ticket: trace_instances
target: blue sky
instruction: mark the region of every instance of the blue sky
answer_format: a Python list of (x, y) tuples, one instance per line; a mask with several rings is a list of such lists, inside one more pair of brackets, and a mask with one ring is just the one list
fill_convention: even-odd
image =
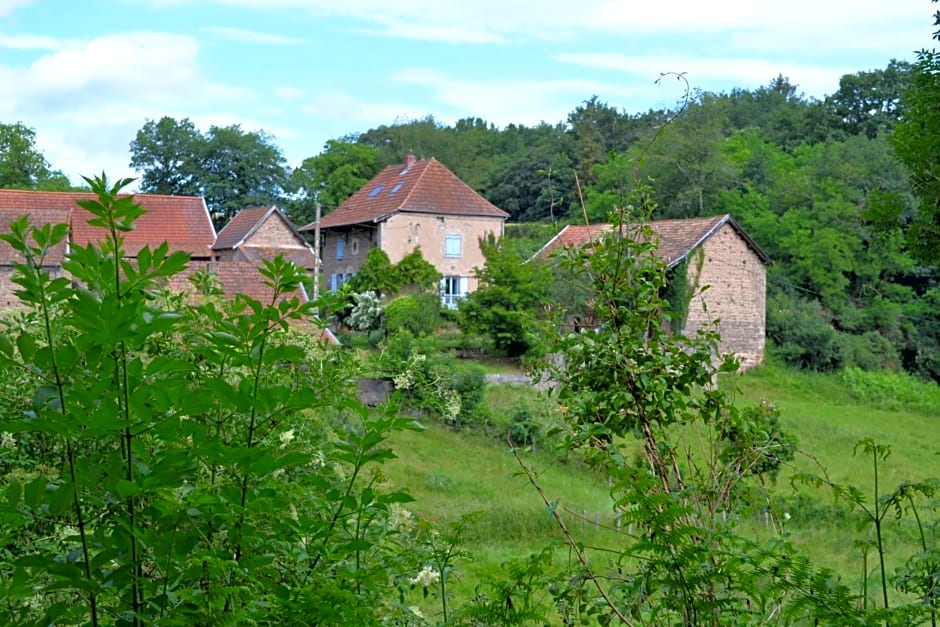
[(0, 0), (0, 123), (22, 122), (37, 132), (37, 144), (52, 164), (78, 182), (80, 175), (106, 171), (110, 177), (131, 176), (128, 145), (145, 121), (166, 115), (191, 119), (200, 128), (233, 124), (270, 133), (292, 166), (319, 152), (328, 139), (430, 114), (447, 125), (463, 117), (479, 117), (498, 125), (556, 123), (592, 95), (628, 113), (673, 106), (683, 94), (681, 83), (670, 77), (656, 84), (661, 73), (684, 73), (692, 87), (713, 91), (759, 87), (782, 73), (806, 95), (820, 98), (835, 91), (842, 74), (885, 67), (891, 59), (913, 60), (915, 50), (931, 46), (933, 4), (926, 0), (674, 0), (670, 2), (609, 0)]

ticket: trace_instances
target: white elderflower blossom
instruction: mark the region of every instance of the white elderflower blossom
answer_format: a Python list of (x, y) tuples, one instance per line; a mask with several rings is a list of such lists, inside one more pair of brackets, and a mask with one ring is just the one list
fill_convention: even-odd
[(411, 388), (415, 383), (415, 379), (413, 371), (409, 370), (406, 370), (393, 376), (393, 382), (396, 389), (407, 390)]
[(423, 614), (420, 609), (416, 606), (409, 606), (409, 611), (418, 618), (420, 619), (424, 619), (425, 618)]
[(281, 443), (281, 447), (286, 447), (289, 443), (295, 439), (295, 434), (293, 429), (284, 432), (280, 434), (279, 439)]
[(411, 585), (418, 585), (424, 587), (428, 587), (434, 585), (439, 582), (441, 576), (439, 572), (435, 570), (432, 566), (426, 565), (415, 577), (410, 579)]
[(462, 406), (459, 394), (454, 390), (446, 390), (441, 393), (443, 404), (442, 412), (444, 420), (455, 421), (460, 414)]
[(16, 448), (16, 440), (12, 433), (6, 432), (2, 432), (0, 435), (0, 447), (5, 448), (12, 449)]
[(414, 526), (414, 517), (413, 513), (403, 507), (398, 503), (393, 503), (389, 509), (388, 526), (393, 529), (399, 529), (402, 531), (408, 531)]

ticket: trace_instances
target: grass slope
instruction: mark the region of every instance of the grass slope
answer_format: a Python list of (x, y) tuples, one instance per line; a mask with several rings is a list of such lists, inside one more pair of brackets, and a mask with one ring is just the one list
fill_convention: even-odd
[[(796, 472), (820, 472), (823, 467), (832, 481), (858, 486), (872, 503), (873, 478), (871, 457), (853, 456), (854, 443), (867, 436), (892, 447), (892, 454), (881, 469), (882, 492), (890, 490), (902, 482), (940, 476), (940, 416), (873, 408), (858, 402), (839, 376), (797, 373), (772, 365), (722, 383), (736, 388), (739, 402), (749, 404), (767, 400), (781, 408), (783, 426), (797, 435), (803, 452), (777, 481), (777, 489), (791, 517), (785, 530), (798, 545), (804, 547), (817, 565), (834, 568), (858, 591), (864, 562), (855, 542), (872, 536), (869, 528), (859, 529), (857, 516), (834, 504), (828, 492), (802, 486), (798, 492), (789, 486), (789, 477)], [(465, 545), (473, 559), (457, 564), (462, 576), (455, 586), (455, 597), (467, 599), (481, 576), (497, 571), (504, 560), (524, 557), (562, 539), (545, 506), (519, 468), (507, 445), (497, 439), (467, 432), (457, 433), (433, 424), (424, 433), (399, 433), (391, 443), (400, 457), (385, 468), (391, 483), (406, 487), (417, 500), (412, 505), (416, 513), (443, 526), (473, 512), (479, 512), (469, 527)], [(594, 521), (602, 526), (614, 523), (605, 479), (574, 461), (560, 461), (550, 453), (526, 453), (526, 460), (539, 474), (539, 479), (549, 498), (558, 500), (579, 540), (589, 544), (611, 539)], [(521, 403), (537, 408), (542, 401), (528, 388), (490, 388), (487, 397), (499, 432), (505, 429), (510, 412)], [(914, 528), (907, 520), (898, 523), (891, 519), (886, 526), (889, 572), (916, 549)], [(869, 557), (869, 597), (878, 599), (875, 555)], [(756, 534), (768, 533), (758, 518), (751, 523)]]

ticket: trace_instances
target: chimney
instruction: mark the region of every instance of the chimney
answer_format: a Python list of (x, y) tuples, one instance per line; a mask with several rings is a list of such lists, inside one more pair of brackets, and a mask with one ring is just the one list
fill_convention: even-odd
[(413, 152), (409, 151), (406, 157), (405, 165), (406, 169), (410, 169), (416, 162), (416, 158)]

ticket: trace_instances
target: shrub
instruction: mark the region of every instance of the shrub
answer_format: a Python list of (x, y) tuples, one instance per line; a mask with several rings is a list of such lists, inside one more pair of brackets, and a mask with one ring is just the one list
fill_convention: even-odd
[(837, 331), (832, 326), (825, 311), (820, 304), (787, 295), (777, 295), (768, 299), (767, 320), (767, 337), (773, 341), (779, 355), (787, 364), (796, 368), (826, 371), (838, 369), (844, 360)]
[(385, 317), (386, 329), (389, 334), (394, 334), (406, 329), (415, 336), (422, 336), (429, 335), (435, 332), (441, 321), (439, 297), (435, 294), (401, 296), (388, 303), (385, 309)]
[(353, 299), (355, 303), (348, 318), (348, 323), (350, 327), (357, 330), (366, 332), (380, 329), (382, 324), (383, 311), (380, 299), (375, 291), (365, 291), (365, 292), (353, 294)]

